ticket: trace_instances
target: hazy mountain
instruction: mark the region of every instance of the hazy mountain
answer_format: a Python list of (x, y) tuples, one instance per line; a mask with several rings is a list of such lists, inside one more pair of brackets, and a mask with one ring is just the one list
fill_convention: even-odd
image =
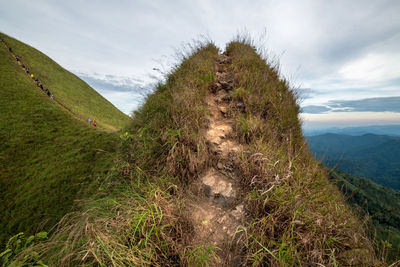
[(335, 167), (339, 169), (355, 175), (370, 178), (377, 183), (398, 190), (400, 189), (400, 137), (387, 136), (383, 135), (367, 134), (360, 136), (354, 136), (328, 133), (330, 134), (307, 137), (310, 149), (314, 155), (329, 167)]
[(328, 133), (343, 134), (347, 135), (358, 136), (370, 133), (380, 135), (396, 136), (400, 136), (400, 125), (373, 125), (369, 126), (351, 127), (339, 128), (335, 127), (327, 128), (303, 128), (303, 132), (305, 136), (313, 136)]

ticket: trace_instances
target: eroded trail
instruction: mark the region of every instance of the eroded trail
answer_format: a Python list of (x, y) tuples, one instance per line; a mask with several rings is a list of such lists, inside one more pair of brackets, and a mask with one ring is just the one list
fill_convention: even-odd
[(238, 251), (238, 243), (240, 239), (240, 235), (237, 231), (244, 222), (244, 212), (238, 178), (235, 172), (235, 167), (232, 159), (241, 149), (240, 145), (234, 138), (232, 122), (228, 115), (231, 98), (229, 93), (232, 89), (233, 78), (232, 74), (228, 72), (226, 67), (231, 61), (229, 57), (222, 55), (218, 58), (217, 66), (216, 81), (210, 88), (212, 92), (207, 97), (207, 102), (210, 113), (209, 118), (209, 124), (204, 134), (208, 145), (214, 156), (214, 161), (211, 167), (203, 173), (198, 180), (193, 183), (192, 187), (193, 197), (189, 200), (188, 207), (188, 216), (194, 228), (193, 236), (190, 243), (194, 246), (201, 246), (205, 248), (212, 246), (218, 246), (217, 253), (220, 257), (214, 260), (214, 265), (225, 266), (232, 266), (239, 265), (241, 261), (240, 254)]

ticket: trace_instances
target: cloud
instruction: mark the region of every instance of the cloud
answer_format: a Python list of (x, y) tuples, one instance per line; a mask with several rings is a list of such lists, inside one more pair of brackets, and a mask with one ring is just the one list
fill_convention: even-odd
[(141, 105), (149, 94), (154, 90), (157, 81), (147, 82), (141, 79), (133, 77), (109, 75), (103, 75), (96, 73), (91, 73), (91, 74), (79, 72), (74, 72), (77, 75), (112, 103), (120, 110), (129, 115)]
[[(197, 0), (189, 1), (177, 0), (172, 3), (160, 0), (149, 1), (141, 0), (130, 1), (122, 0), (116, 4), (111, 1), (61, 1), (42, 0), (35, 2), (15, 0), (0, 2), (0, 30), (36, 47), (67, 69), (92, 74), (85, 79), (100, 91), (115, 99), (124, 96), (109, 93), (113, 91), (135, 95), (137, 91), (148, 92), (135, 85), (146, 86), (149, 77), (156, 74), (152, 68), (161, 68), (165, 74), (177, 60), (172, 56), (175, 49), (203, 34), (210, 37), (222, 50), (238, 31), (245, 29), (256, 38), (256, 43), (266, 48), (271, 54), (279, 57), (282, 74), (300, 87), (308, 88), (299, 95), (303, 100), (304, 110), (310, 112), (326, 112), (327, 107), (337, 112), (346, 109), (328, 101), (347, 99), (351, 100), (397, 96), (400, 88), (400, 1), (392, 0), (348, 0), (327, 1), (309, 0), (303, 1), (255, 0), (250, 3), (233, 0)], [(257, 39), (264, 31), (267, 37)], [(350, 103), (354, 109), (362, 108)], [(107, 77), (103, 74), (109, 74), (114, 77)]]
[(371, 98), (356, 100), (333, 100), (329, 101), (324, 105), (309, 105), (302, 108), (302, 113), (317, 114), (321, 114), (331, 112), (400, 112), (400, 96), (398, 97), (387, 97)]
[(324, 113), (331, 110), (329, 107), (323, 106), (314, 105), (310, 105), (302, 108), (302, 113), (315, 114), (319, 114)]
[(309, 99), (315, 97), (315, 96), (320, 94), (322, 93), (314, 89), (308, 88), (299, 88), (295, 90), (297, 92), (300, 99), (303, 100)]
[(357, 112), (400, 112), (400, 97), (383, 97), (381, 98), (372, 98), (357, 100), (341, 100), (329, 101), (329, 105), (332, 109), (332, 111), (337, 112), (347, 111), (343, 109), (346, 109)]
[(313, 114), (303, 113), (299, 116), (303, 122), (304, 127), (343, 127), (367, 125), (379, 125), (396, 124), (400, 124), (400, 113), (396, 112), (330, 112), (332, 113), (318, 114)]

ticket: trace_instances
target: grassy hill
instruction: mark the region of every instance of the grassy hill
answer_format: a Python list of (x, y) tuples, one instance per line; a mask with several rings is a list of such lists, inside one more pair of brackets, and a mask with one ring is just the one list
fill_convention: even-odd
[[(134, 119), (120, 139), (120, 147), (112, 178), (99, 186), (96, 194), (83, 201), (80, 209), (67, 214), (47, 241), (38, 243), (13, 256), (12, 260), (22, 262), (40, 260), (51, 266), (230, 266), (234, 265), (271, 266), (344, 266), (348, 265), (363, 266), (383, 264), (376, 257), (371, 243), (362, 225), (333, 184), (329, 183), (327, 175), (309, 153), (301, 132), (298, 116), (299, 108), (286, 80), (280, 79), (278, 71), (266, 62), (248, 40), (236, 40), (227, 45), (224, 57), (212, 43), (200, 43), (190, 47), (194, 49), (182, 55), (182, 60), (148, 98), (143, 107), (134, 114)], [(192, 216), (196, 211), (188, 204), (195, 199), (199, 180), (209, 168), (234, 175), (239, 192), (236, 200), (242, 207), (244, 217), (231, 238), (221, 243), (193, 242), (193, 236), (198, 234), (196, 226), (212, 224), (206, 217), (200, 217), (194, 222)], [(210, 99), (226, 102), (223, 119), (232, 126), (232, 132), (225, 137), (238, 144), (239, 149), (229, 154), (222, 169), (217, 165), (221, 157), (206, 135), (214, 127), (210, 123), (214, 111), (210, 107)], [(214, 226), (222, 225), (215, 234), (224, 233), (223, 222), (215, 221)], [(227, 90), (222, 100), (216, 95), (223, 92), (222, 87)], [(210, 204), (222, 198), (217, 194)], [(222, 84), (221, 75), (230, 81)], [(218, 71), (222, 66), (224, 74)]]
[(7, 35), (0, 33), (5, 38), (5, 42), (21, 60), (26, 66), (30, 68), (30, 72), (36, 76), (54, 95), (57, 101), (73, 112), (75, 116), (85, 121), (89, 117), (96, 120), (99, 126), (114, 131), (122, 128), (129, 123), (130, 118), (119, 110), (82, 80), (75, 75), (63, 68), (46, 55), (39, 51)]
[[(379, 249), (386, 249), (385, 253), (391, 261), (400, 260), (400, 193), (389, 188), (384, 187), (375, 183), (368, 179), (354, 176), (341, 171), (333, 170), (330, 173), (330, 178), (334, 180), (338, 187), (346, 197), (347, 201), (352, 205), (358, 208), (363, 216), (367, 215), (371, 217), (372, 221), (371, 230), (371, 234), (376, 241), (376, 247)], [(385, 244), (385, 241), (389, 241), (390, 245)]]
[(381, 135), (367, 134), (360, 136), (353, 136), (337, 134), (325, 134), (307, 138), (311, 151), (329, 167), (334, 167), (360, 177), (367, 177), (379, 184), (398, 190), (400, 189), (400, 137), (389, 136)]
[[(8, 237), (21, 231), (31, 234), (41, 230), (48, 230), (73, 208), (76, 200), (94, 191), (91, 186), (104, 178), (109, 169), (113, 167), (118, 138), (117, 134), (110, 134), (90, 126), (86, 122), (79, 120), (68, 111), (43, 93), (33, 81), (28, 78), (4, 45), (0, 43), (0, 184), (0, 229), (1, 227), (0, 239), (1, 247)], [(30, 47), (6, 37), (6, 40), (27, 64), (32, 64), (32, 70), (40, 75), (49, 88), (54, 88), (54, 94), (74, 111), (96, 115), (100, 122), (104, 121), (114, 128), (122, 127), (128, 121), (125, 116), (75, 76), (69, 73), (41, 53)], [(70, 90), (71, 84), (79, 86), (81, 100), (75, 107), (73, 94)], [(83, 101), (89, 98), (94, 102), (98, 101), (100, 105), (92, 105), (98, 107), (104, 104), (104, 110), (96, 109), (91, 113), (91, 106)]]

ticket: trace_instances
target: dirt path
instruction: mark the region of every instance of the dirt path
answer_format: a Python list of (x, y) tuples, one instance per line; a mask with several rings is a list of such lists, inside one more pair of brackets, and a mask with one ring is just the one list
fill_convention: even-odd
[(205, 171), (199, 179), (193, 183), (192, 188), (193, 196), (188, 203), (188, 216), (194, 228), (191, 243), (194, 246), (202, 246), (206, 248), (210, 246), (216, 246), (221, 249), (216, 251), (220, 259), (214, 259), (213, 266), (236, 266), (240, 264), (241, 260), (240, 254), (237, 250), (240, 237), (240, 234), (236, 233), (239, 226), (243, 225), (244, 219), (244, 212), (238, 179), (234, 171), (235, 167), (232, 158), (234, 154), (240, 151), (241, 147), (235, 140), (232, 128), (232, 120), (228, 118), (229, 103), (231, 100), (229, 93), (232, 89), (233, 78), (231, 74), (227, 72), (226, 67), (231, 61), (229, 57), (222, 55), (218, 58), (217, 66), (216, 81), (211, 87), (212, 93), (208, 94), (207, 101), (208, 107), (210, 111), (208, 128), (205, 132), (205, 136), (210, 149), (214, 154), (216, 159), (212, 167)]

